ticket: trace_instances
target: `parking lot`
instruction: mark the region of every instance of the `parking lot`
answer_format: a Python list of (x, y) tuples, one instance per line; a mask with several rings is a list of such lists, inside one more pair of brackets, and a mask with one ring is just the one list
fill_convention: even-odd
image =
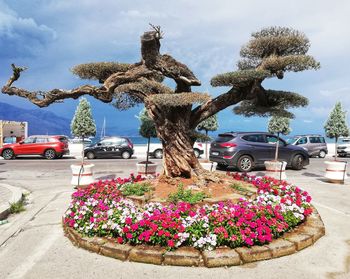
[[(0, 226), (0, 278), (61, 278), (65, 277), (74, 278), (102, 278), (114, 274), (113, 278), (214, 278), (231, 278), (237, 276), (248, 278), (259, 275), (260, 278), (349, 278), (350, 238), (350, 183), (340, 184), (333, 184), (323, 181), (323, 175), (325, 170), (324, 159), (312, 158), (309, 166), (300, 171), (287, 170), (288, 181), (296, 184), (309, 191), (313, 199), (313, 203), (321, 215), (326, 227), (326, 235), (313, 246), (293, 255), (272, 260), (259, 262), (237, 267), (214, 269), (161, 266), (124, 262), (94, 254), (75, 247), (64, 237), (60, 223), (62, 215), (69, 204), (70, 196), (73, 191), (70, 181), (71, 175), (70, 165), (81, 161), (68, 156), (58, 160), (48, 160), (30, 157), (7, 161), (0, 159), (0, 183), (5, 183), (23, 188), (30, 192), (27, 210), (21, 214), (10, 216), (8, 224)], [(94, 164), (94, 175), (96, 179), (110, 179), (120, 176), (124, 177), (136, 171), (136, 163), (141, 160), (135, 158), (130, 160), (116, 159), (103, 159), (91, 160)], [(262, 176), (264, 169), (252, 172)], [(161, 164), (161, 160), (151, 160)]]

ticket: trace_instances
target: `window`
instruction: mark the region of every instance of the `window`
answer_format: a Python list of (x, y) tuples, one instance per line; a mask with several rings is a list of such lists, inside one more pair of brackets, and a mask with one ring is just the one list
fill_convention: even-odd
[(217, 138), (216, 137), (215, 142), (227, 142), (235, 138), (233, 135), (225, 134), (219, 134)]
[(248, 135), (241, 137), (245, 140), (251, 142), (256, 142), (265, 143), (265, 140), (263, 135), (262, 135), (256, 134), (258, 135)]
[(307, 144), (307, 138), (305, 137), (300, 138), (297, 142), (296, 145)]
[(104, 140), (103, 140), (99, 143), (103, 146), (110, 146), (115, 144), (113, 140), (111, 139), (106, 139)]
[(309, 137), (310, 143), (325, 143), (325, 139), (322, 137)]
[(45, 138), (36, 138), (35, 143), (46, 143), (47, 141), (47, 139)]
[(35, 142), (35, 137), (28, 137), (28, 138), (24, 140), (25, 145), (26, 144), (30, 144)]
[[(267, 143), (272, 144), (276, 144), (277, 140), (278, 140), (277, 137), (278, 136), (273, 136), (267, 135), (266, 137)], [(284, 145), (285, 143), (283, 140), (279, 139), (279, 145)]]

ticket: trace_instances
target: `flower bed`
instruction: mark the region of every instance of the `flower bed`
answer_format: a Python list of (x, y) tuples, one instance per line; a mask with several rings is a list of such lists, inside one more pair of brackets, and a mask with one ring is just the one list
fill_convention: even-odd
[(148, 203), (142, 208), (136, 206), (133, 202), (122, 195), (121, 189), (127, 185), (144, 180), (140, 176), (99, 182), (92, 184), (87, 189), (80, 189), (73, 193), (71, 203), (64, 217), (64, 224), (87, 236), (95, 236), (115, 238), (119, 244), (146, 245), (160, 245), (170, 250), (182, 246), (191, 246), (201, 250), (212, 250), (220, 246), (227, 246), (233, 248), (243, 246), (264, 245), (300, 224), (312, 213), (311, 198), (305, 191), (284, 181), (280, 182), (268, 177), (256, 177), (239, 174), (230, 174), (233, 180), (247, 181), (257, 187), (257, 197), (253, 200), (242, 199), (236, 205), (230, 202), (198, 206), (183, 202), (176, 204), (163, 205), (159, 203)]

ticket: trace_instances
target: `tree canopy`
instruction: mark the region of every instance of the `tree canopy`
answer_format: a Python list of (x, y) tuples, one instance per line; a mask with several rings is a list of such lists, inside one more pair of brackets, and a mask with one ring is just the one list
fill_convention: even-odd
[(143, 137), (148, 138), (152, 138), (150, 137), (156, 138), (157, 136), (157, 134), (155, 126), (154, 121), (149, 117), (146, 109), (143, 109), (140, 113), (138, 117), (141, 123), (139, 130), (139, 134)]
[(337, 102), (334, 107), (332, 111), (331, 111), (328, 119), (326, 122), (324, 127), (325, 131), (327, 137), (337, 139), (342, 136), (349, 136), (349, 130), (346, 119), (346, 111), (343, 110), (340, 102)]
[[(235, 105), (234, 113), (246, 116), (270, 116), (295, 117), (288, 109), (308, 105), (308, 99), (296, 93), (277, 90), (265, 89), (262, 84), (264, 80), (274, 78), (283, 79), (286, 73), (320, 68), (320, 64), (311, 56), (307, 54), (311, 44), (303, 32), (284, 27), (269, 27), (253, 33), (250, 40), (241, 49), (240, 54), (241, 58), (238, 62), (236, 70), (214, 76), (211, 80), (212, 87), (224, 87), (226, 91), (214, 98), (203, 92), (193, 92), (191, 87), (201, 85), (201, 82), (189, 68), (169, 55), (160, 53), (161, 44), (164, 34), (159, 26), (151, 25), (152, 29), (141, 36), (141, 60), (135, 63), (109, 62), (97, 62), (77, 65), (71, 71), (83, 79), (98, 80), (101, 86), (85, 85), (70, 90), (54, 89), (46, 92), (40, 91), (30, 91), (13, 86), (14, 82), (19, 79), (21, 74), (26, 68), (12, 65), (13, 74), (2, 89), (2, 93), (25, 98), (40, 107), (45, 107), (51, 104), (69, 98), (76, 99), (83, 95), (89, 95), (106, 103), (111, 103), (117, 108), (122, 110), (130, 108), (140, 103), (144, 103), (149, 117), (154, 121), (158, 136), (163, 145), (164, 175), (168, 177), (184, 177), (201, 176), (204, 172), (193, 152), (193, 139), (191, 135), (198, 125), (209, 117), (230, 106)], [(175, 81), (176, 87), (172, 88), (162, 82), (166, 77)]]
[(280, 134), (287, 135), (291, 132), (290, 123), (290, 119), (285, 117), (282, 117), (272, 116), (268, 123), (268, 131), (271, 133), (276, 134)]
[(86, 98), (81, 98), (76, 110), (76, 111), (71, 123), (71, 131), (72, 135), (77, 136), (75, 137), (85, 138), (96, 135), (96, 127), (95, 122), (92, 115), (90, 103), (88, 102)]

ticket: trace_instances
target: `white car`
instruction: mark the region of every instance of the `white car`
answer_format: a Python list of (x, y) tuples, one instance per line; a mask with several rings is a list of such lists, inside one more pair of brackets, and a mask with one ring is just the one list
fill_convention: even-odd
[(349, 155), (350, 155), (350, 138), (341, 138), (342, 142), (342, 144), (339, 144), (337, 147), (337, 153), (339, 157), (345, 157)]
[[(157, 143), (153, 144), (150, 144), (150, 150), (149, 155), (157, 159), (162, 159), (163, 155), (162, 145)], [(199, 158), (204, 152), (205, 145), (201, 143), (195, 142), (194, 147), (193, 145), (194, 152), (196, 157)]]

